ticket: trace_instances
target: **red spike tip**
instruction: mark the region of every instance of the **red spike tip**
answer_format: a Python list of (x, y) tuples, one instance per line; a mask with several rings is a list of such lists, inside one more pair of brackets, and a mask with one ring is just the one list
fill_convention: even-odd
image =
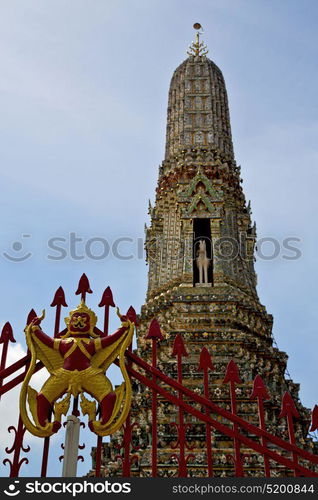
[(185, 348), (184, 342), (181, 335), (179, 333), (176, 337), (174, 342), (172, 356), (178, 356), (176, 355), (184, 356), (188, 356), (188, 354)]
[(286, 416), (291, 415), (296, 419), (300, 417), (300, 416), (294, 402), (292, 397), (289, 392), (285, 392), (283, 396), (282, 403), (281, 411), (279, 415), (279, 419)]
[(211, 357), (207, 348), (205, 347), (203, 347), (201, 351), (200, 356), (198, 371), (203, 371), (206, 369), (214, 370), (214, 368)]
[(146, 339), (152, 339), (163, 340), (163, 337), (161, 331), (160, 326), (156, 318), (153, 318), (149, 326), (148, 332), (146, 336)]
[(315, 406), (312, 411), (312, 417), (311, 426), (309, 431), (312, 432), (318, 430), (318, 405), (315, 405)]
[(113, 300), (113, 296), (111, 288), (108, 286), (104, 291), (102, 297), (102, 298), (99, 304), (99, 307), (107, 306), (111, 307), (115, 307), (115, 304)]
[(260, 375), (256, 375), (256, 376), (254, 380), (252, 394), (250, 395), (250, 399), (261, 398), (259, 399), (265, 400), (269, 400), (270, 396), (266, 387), (265, 386), (263, 381)]
[(13, 332), (11, 325), (9, 322), (6, 322), (4, 326), (3, 327), (2, 332), (0, 338), (0, 344), (4, 343), (8, 343), (10, 341), (14, 343), (17, 341), (14, 339)]
[(65, 294), (63, 288), (60, 286), (56, 291), (52, 302), (50, 307), (54, 307), (59, 305), (65, 307), (67, 307), (67, 304), (65, 300)]
[(234, 382), (238, 384), (242, 384), (242, 381), (240, 380), (238, 368), (236, 364), (232, 359), (228, 364), (226, 371), (225, 377), (223, 381), (223, 383)]
[(75, 293), (76, 295), (88, 293), (92, 293), (92, 291), (90, 287), (89, 281), (85, 273), (83, 273), (79, 281), (78, 288), (76, 292)]
[(137, 326), (138, 326), (138, 320), (136, 312), (132, 305), (131, 305), (127, 311), (126, 315), (129, 320)]
[(37, 315), (34, 309), (31, 309), (27, 317), (27, 325), (29, 325), (37, 316)]

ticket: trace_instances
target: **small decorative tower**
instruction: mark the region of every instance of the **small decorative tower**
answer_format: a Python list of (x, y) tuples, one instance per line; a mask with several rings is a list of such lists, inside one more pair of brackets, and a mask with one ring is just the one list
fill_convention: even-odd
[[(227, 93), (222, 71), (207, 56), (207, 48), (200, 39), (201, 26), (195, 23), (196, 39), (189, 48), (188, 57), (174, 72), (169, 91), (165, 158), (159, 169), (159, 177), (154, 207), (149, 203), (150, 226), (146, 228), (146, 248), (149, 271), (147, 299), (141, 311), (138, 333), (138, 355), (151, 364), (150, 342), (146, 337), (150, 322), (155, 318), (159, 321), (164, 339), (158, 345), (159, 370), (176, 379), (177, 361), (171, 350), (176, 337), (181, 335), (187, 354), (183, 359), (183, 384), (200, 394), (204, 394), (202, 375), (198, 371), (200, 353), (205, 346), (212, 357), (214, 371), (209, 370), (209, 398), (223, 408), (231, 410), (230, 388), (223, 382), (227, 365), (232, 358), (238, 367), (241, 381), (236, 393), (238, 415), (258, 425), (257, 403), (250, 399), (254, 376), (260, 374), (271, 395), (271, 400), (265, 403), (266, 426), (269, 431), (284, 438), (288, 437), (287, 428), (279, 416), (282, 394), (288, 390), (298, 403), (299, 418), (296, 436), (297, 444), (306, 446), (309, 412), (298, 401), (299, 386), (285, 376), (287, 356), (273, 345), (272, 328), (273, 318), (260, 303), (256, 289), (256, 275), (254, 269), (254, 250), (257, 227), (252, 223), (250, 204), (246, 202), (241, 186), (240, 169), (236, 164), (233, 150)], [(151, 474), (151, 392), (135, 383), (131, 422), (139, 422), (134, 438), (138, 461), (132, 469), (133, 474), (147, 476)], [(177, 464), (172, 457), (177, 433), (171, 424), (178, 419), (177, 410), (173, 405), (159, 398), (158, 403), (158, 475), (166, 477), (177, 474)], [(192, 459), (188, 464), (188, 476), (207, 476), (207, 462), (204, 425), (197, 424), (189, 419), (186, 440), (192, 444)], [(235, 476), (235, 468), (230, 458), (234, 456), (233, 441), (216, 434), (212, 442), (215, 476)], [(249, 450), (242, 450), (246, 475), (264, 476), (263, 466)], [(114, 456), (114, 440), (108, 451), (108, 463)], [(276, 475), (285, 475), (278, 469)]]
[[(171, 82), (169, 94), (165, 159), (160, 168), (155, 208), (150, 207), (151, 226), (146, 229), (147, 260), (149, 265), (148, 306), (161, 295), (178, 287), (178, 294), (189, 288), (191, 294), (204, 293), (198, 289), (203, 286), (205, 292), (213, 286), (213, 293), (225, 288), (231, 289), (231, 293), (244, 292), (244, 297), (255, 300), (254, 308), (260, 309), (255, 288), (256, 280), (253, 264), (253, 254), (256, 229), (251, 225), (250, 208), (246, 205), (240, 182), (240, 170), (234, 159), (227, 95), (224, 79), (220, 69), (206, 57), (207, 49), (196, 33), (196, 40), (189, 49), (189, 56), (175, 71)], [(200, 240), (205, 242), (209, 262), (207, 283), (199, 283), (199, 268), (196, 261)]]

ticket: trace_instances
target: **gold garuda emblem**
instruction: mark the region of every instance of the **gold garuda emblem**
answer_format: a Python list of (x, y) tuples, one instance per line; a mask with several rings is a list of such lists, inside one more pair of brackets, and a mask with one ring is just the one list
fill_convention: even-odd
[[(71, 396), (80, 397), (80, 404), (83, 415), (88, 414), (90, 430), (101, 436), (110, 435), (120, 428), (127, 417), (131, 402), (131, 383), (126, 369), (124, 355), (127, 348), (131, 343), (135, 325), (125, 316), (121, 316), (117, 309), (117, 313), (121, 320), (121, 326), (114, 334), (104, 337), (98, 335), (93, 331), (97, 321), (95, 313), (82, 301), (78, 307), (70, 312), (69, 317), (65, 318), (67, 329), (66, 333), (59, 338), (52, 338), (43, 332), (40, 325), (45, 315), (44, 310), (42, 316), (33, 320), (25, 329), (26, 341), (31, 354), (31, 360), (29, 368), (22, 385), (20, 396), (20, 411), (23, 422), (29, 432), (40, 437), (47, 437), (58, 431), (61, 426), (62, 415), (66, 416), (70, 405)], [(35, 368), (37, 360), (41, 360), (50, 375), (39, 392), (32, 388), (29, 384)], [(105, 374), (106, 370), (119, 357), (119, 364), (124, 381), (119, 387), (114, 390), (110, 381)], [(98, 404), (100, 418), (96, 419), (97, 408), (96, 400)], [(93, 397), (96, 401), (86, 398), (84, 392)], [(27, 402), (29, 406), (30, 416), (27, 408)]]

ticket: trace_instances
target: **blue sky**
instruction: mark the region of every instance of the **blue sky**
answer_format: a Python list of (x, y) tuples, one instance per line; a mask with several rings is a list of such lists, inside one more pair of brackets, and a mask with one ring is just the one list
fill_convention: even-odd
[[(159, 164), (163, 160), (168, 89), (173, 70), (186, 58), (186, 50), (193, 38), (192, 24), (199, 21), (205, 29), (204, 39), (210, 50), (209, 55), (223, 71), (228, 90), (236, 161), (242, 166), (243, 186), (247, 199), (251, 199), (253, 216), (257, 223), (258, 237), (273, 237), (281, 242), (288, 237), (300, 238), (299, 247), (303, 256), (297, 260), (285, 260), (282, 254), (274, 260), (257, 260), (260, 300), (274, 316), (274, 335), (279, 347), (289, 354), (288, 368), (294, 381), (301, 383), (301, 399), (309, 408), (318, 402), (316, 382), (318, 375), (316, 348), (318, 308), (317, 276), (317, 130), (317, 2), (313, 0), (159, 0), (91, 0), (10, 1), (0, 3), (0, 114), (1, 210), (0, 266), (2, 283), (0, 322), (12, 322), (18, 344), (10, 353), (10, 360), (19, 359), (25, 349), (23, 329), (29, 308), (48, 309), (57, 286), (64, 286), (69, 306), (78, 304), (74, 294), (80, 275), (86, 271), (95, 294), (88, 301), (95, 308), (105, 287), (111, 285), (116, 303), (124, 310), (132, 303), (137, 310), (144, 301), (147, 271), (143, 258), (136, 256), (137, 240), (143, 237), (143, 226), (147, 220), (148, 198), (154, 199)], [(121, 244), (122, 253), (135, 255), (132, 259), (120, 260), (112, 256), (97, 260), (88, 257), (75, 259), (69, 254), (70, 233), (82, 239), (77, 248), (79, 258), (87, 244), (95, 256), (103, 250), (92, 238), (106, 238), (111, 244), (122, 236), (132, 238), (133, 242)], [(15, 393), (0, 401), (9, 424), (15, 420)], [(46, 246), (51, 238), (64, 238), (60, 243), (68, 255), (62, 260), (49, 259), (59, 254)], [(58, 447), (62, 439), (59, 435), (54, 441), (50, 470), (52, 475), (60, 475), (60, 467), (55, 458), (61, 454)], [(38, 475), (38, 452), (33, 454), (22, 474)], [(79, 467), (82, 475), (90, 466), (90, 439), (84, 434), (86, 462)], [(43, 326), (49, 333), (52, 328), (52, 311), (48, 310), (48, 317)], [(0, 443), (12, 443), (3, 424)], [(27, 436), (35, 451), (42, 449), (36, 439)], [(29, 251), (31, 256), (19, 263), (11, 259), (23, 258)], [(0, 464), (0, 474), (7, 475), (7, 469)]]

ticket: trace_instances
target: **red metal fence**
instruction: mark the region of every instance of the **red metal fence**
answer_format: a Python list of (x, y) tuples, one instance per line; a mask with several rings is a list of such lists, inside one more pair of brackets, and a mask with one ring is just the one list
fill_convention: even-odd
[[(270, 477), (272, 468), (279, 466), (294, 476), (318, 477), (318, 456), (297, 446), (295, 436), (295, 421), (299, 415), (291, 395), (287, 392), (283, 395), (280, 417), (287, 422), (289, 442), (266, 431), (264, 404), (270, 397), (261, 377), (257, 375), (254, 380), (253, 388), (250, 398), (256, 401), (258, 406), (259, 425), (254, 425), (237, 415), (236, 385), (241, 383), (238, 368), (232, 359), (228, 364), (223, 383), (229, 384), (230, 392), (231, 412), (225, 409), (209, 399), (209, 370), (213, 370), (213, 364), (208, 351), (204, 346), (201, 352), (198, 370), (202, 372), (204, 395), (200, 395), (183, 385), (183, 357), (188, 355), (181, 335), (176, 335), (171, 354), (176, 357), (177, 367), (177, 380), (167, 376), (157, 368), (157, 342), (163, 339), (158, 322), (154, 319), (150, 325), (147, 337), (152, 342), (152, 363), (148, 363), (133, 352), (131, 346), (126, 355), (128, 372), (131, 378), (151, 391), (152, 426), (151, 455), (151, 476), (158, 476), (158, 397), (174, 405), (178, 410), (178, 421), (171, 424), (176, 428), (178, 437), (174, 446), (176, 450), (172, 457), (177, 464), (179, 477), (187, 477), (189, 463), (194, 457), (191, 451), (191, 446), (187, 441), (187, 428), (186, 417), (191, 416), (205, 426), (207, 467), (207, 477), (214, 477), (214, 466), (212, 442), (214, 433), (219, 433), (233, 441), (234, 456), (228, 456), (227, 460), (233, 464), (235, 477), (244, 477), (244, 453), (241, 449), (247, 449), (263, 457), (263, 477)], [(0, 398), (22, 382), (29, 365), (30, 353), (7, 368), (6, 362), (9, 343), (15, 341), (10, 323), (5, 323), (0, 339), (2, 346), (0, 370)], [(10, 466), (10, 477), (18, 477), (21, 466), (28, 463), (27, 457), (21, 458), (21, 454), (30, 452), (30, 447), (23, 444), (25, 430), (20, 416), (16, 427), (11, 425), (7, 431), (15, 433), (12, 448), (6, 448), (6, 453), (14, 457), (5, 459), (3, 463)], [(123, 477), (130, 477), (132, 464), (138, 460), (138, 454), (132, 452), (132, 444), (133, 430), (137, 423), (132, 423), (130, 414), (124, 424), (123, 435), (123, 454), (117, 457), (121, 459)], [(66, 330), (60, 331), (61, 307), (67, 307), (63, 290), (61, 286), (56, 292), (51, 307), (56, 307), (54, 336), (58, 337), (64, 334)], [(96, 327), (96, 333), (102, 336), (108, 335), (109, 308), (115, 306), (109, 286), (104, 292), (99, 306), (104, 308), (104, 325), (103, 332)], [(97, 436), (95, 476), (101, 476), (103, 439)], [(40, 475), (45, 478), (47, 471), (50, 438), (44, 438), (43, 443), (43, 455)], [(83, 274), (76, 292), (84, 301), (87, 293), (92, 293), (87, 277)], [(310, 432), (318, 430), (318, 405), (313, 408)], [(137, 315), (131, 306), (127, 312), (131, 321), (137, 324)], [(37, 314), (32, 309), (27, 318), (28, 325)], [(35, 371), (40, 371), (44, 365), (38, 361)], [(23, 373), (16, 373), (24, 367)], [(14, 373), (15, 377), (6, 382)]]

